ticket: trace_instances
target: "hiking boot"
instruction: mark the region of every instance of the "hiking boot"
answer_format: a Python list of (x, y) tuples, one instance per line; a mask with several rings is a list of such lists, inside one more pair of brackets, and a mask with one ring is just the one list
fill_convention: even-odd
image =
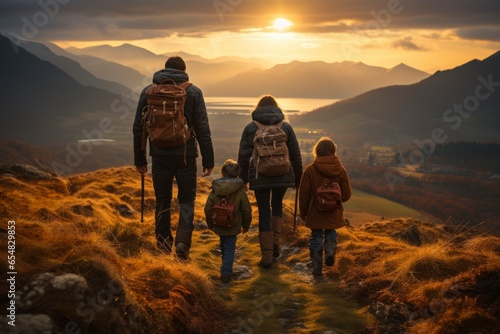
[(273, 258), (277, 259), (280, 255), (280, 237), (282, 229), (282, 217), (276, 216), (272, 216), (271, 219), (271, 229), (273, 233)]
[(273, 232), (271, 231), (262, 231), (264, 232), (259, 232), (259, 239), (262, 257), (260, 262), (259, 264), (262, 268), (267, 269), (271, 267), (273, 262)]
[(330, 267), (334, 265), (337, 246), (336, 238), (336, 234), (329, 234), (325, 239), (324, 245), (325, 257), (325, 265)]
[(322, 270), (323, 252), (323, 248), (319, 250), (314, 252), (315, 251), (310, 251), (310, 258), (312, 265), (312, 273), (315, 277), (318, 276), (322, 276)]
[(327, 282), (327, 279), (322, 275), (313, 275), (313, 279), (314, 283), (322, 283)]
[(222, 274), (220, 278), (220, 281), (223, 283), (230, 283), (232, 280), (232, 275), (228, 274)]
[(180, 261), (187, 262), (190, 260), (189, 255), (189, 245), (185, 243), (181, 242), (178, 242), (176, 245), (176, 256)]

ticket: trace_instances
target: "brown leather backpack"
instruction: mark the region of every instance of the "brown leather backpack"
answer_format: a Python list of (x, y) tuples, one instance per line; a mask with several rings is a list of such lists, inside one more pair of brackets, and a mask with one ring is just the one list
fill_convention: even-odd
[(186, 99), (186, 89), (192, 84), (187, 82), (177, 85), (172, 79), (167, 79), (159, 84), (154, 84), (147, 89), (147, 106), (144, 108), (142, 116), (143, 127), (142, 140), (142, 149), (145, 150), (148, 136), (151, 144), (160, 147), (169, 148), (178, 147), (186, 144), (191, 135), (191, 128), (189, 128), (184, 112), (184, 108)]
[(261, 174), (267, 176), (281, 176), (286, 174), (290, 171), (291, 165), (287, 143), (287, 135), (281, 128), (283, 124), (283, 121), (273, 125), (265, 125), (257, 121), (254, 121), (258, 128), (255, 134), (253, 143), (254, 147), (252, 158), (253, 163), (256, 170), (256, 178)]

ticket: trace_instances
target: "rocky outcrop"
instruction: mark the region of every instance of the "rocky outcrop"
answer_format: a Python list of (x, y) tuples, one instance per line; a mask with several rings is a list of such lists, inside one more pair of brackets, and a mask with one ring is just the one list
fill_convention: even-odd
[(413, 246), (421, 246), (422, 243), (420, 233), (416, 225), (415, 225), (413, 226), (412, 226), (408, 229), (404, 231), (394, 234), (393, 233), (393, 238), (402, 240)]
[(98, 282), (93, 282), (81, 275), (70, 273), (56, 274), (51, 272), (39, 274), (32, 279), (24, 287), (17, 292), (15, 299), (17, 312), (15, 326), (8, 325), (4, 320), (0, 325), (0, 332), (4, 333), (41, 334), (62, 333), (71, 328), (71, 332), (103, 333), (106, 324), (113, 323), (117, 332), (126, 333), (141, 333), (140, 312), (132, 307), (131, 303), (127, 299), (122, 283), (114, 280)]
[(31, 165), (23, 164), (12, 164), (8, 165), (0, 165), (0, 175), (12, 175), (18, 178), (26, 180), (49, 180), (54, 178), (53, 174), (43, 171)]

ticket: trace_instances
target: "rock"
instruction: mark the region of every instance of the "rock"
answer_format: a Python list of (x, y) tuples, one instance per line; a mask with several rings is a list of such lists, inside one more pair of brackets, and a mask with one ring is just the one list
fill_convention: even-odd
[[(90, 276), (88, 281), (84, 276), (72, 273), (66, 273), (58, 274), (49, 272), (37, 275), (33, 278), (16, 293), (16, 328), (23, 323), (22, 330), (13, 333), (61, 333), (68, 330), (68, 323), (73, 328), (70, 332), (87, 332), (90, 317), (92, 317), (92, 322), (96, 327), (105, 323), (116, 327), (116, 332), (124, 332), (125, 327), (132, 333), (142, 333), (141, 326), (143, 320), (140, 310), (128, 302), (122, 283), (111, 279), (102, 281)], [(0, 326), (0, 332), (5, 333)]]
[(51, 273), (44, 273), (37, 276), (19, 291), (16, 295), (16, 303), (19, 309), (25, 311), (25, 310), (29, 311), (32, 306), (35, 305), (47, 295), (64, 292), (66, 294), (72, 296), (74, 302), (76, 303), (82, 301), (84, 297), (84, 292), (87, 288), (87, 282), (85, 278), (79, 275), (70, 273), (66, 274), (58, 275)]
[(377, 302), (372, 303), (369, 308), (369, 312), (373, 314), (379, 322), (384, 323), (385, 323), (387, 315), (387, 307), (382, 303), (377, 301)]
[(23, 164), (13, 164), (9, 165), (0, 165), (0, 174), (9, 174), (13, 175), (18, 178), (22, 179), (37, 180), (48, 180), (53, 179), (53, 175), (43, 171), (31, 165)]
[(4, 316), (5, 320), (0, 323), (0, 332), (6, 334), (49, 334), (56, 333), (57, 329), (54, 323), (50, 317), (44, 314), (16, 314), (15, 326), (11, 326), (6, 322), (10, 320)]
[(392, 235), (392, 237), (396, 239), (400, 239), (406, 241), (408, 244), (416, 246), (421, 246), (422, 242), (421, 243), (420, 233), (416, 225), (413, 225), (413, 226), (406, 230)]
[[(200, 239), (205, 240), (215, 237), (215, 234), (210, 231), (206, 230), (208, 231), (205, 231), (201, 232), (200, 237)], [(219, 251), (219, 256), (220, 254), (220, 249)]]
[(127, 204), (115, 204), (114, 206), (121, 216), (130, 218), (135, 216), (135, 211), (130, 208)]
[(193, 223), (194, 227), (194, 230), (200, 230), (205, 231), (203, 230), (208, 230), (208, 226), (206, 222), (198, 220)]
[(288, 256), (300, 253), (302, 250), (302, 248), (298, 247), (291, 247), (287, 245), (283, 245), (280, 249), (281, 255), (282, 253), (282, 258), (287, 258)]
[(292, 272), (293, 271), (297, 273), (307, 275), (311, 274), (311, 269), (308, 264), (308, 263), (301, 262), (296, 262), (292, 268)]
[(249, 279), (255, 276), (250, 266), (244, 265), (233, 265), (233, 278), (234, 276), (236, 280), (242, 280)]

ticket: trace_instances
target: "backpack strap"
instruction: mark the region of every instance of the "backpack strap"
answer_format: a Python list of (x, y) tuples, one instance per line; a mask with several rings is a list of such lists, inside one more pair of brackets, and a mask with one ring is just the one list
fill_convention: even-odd
[(187, 81), (184, 82), (180, 84), (177, 85), (185, 90), (187, 90), (192, 84), (191, 82)]

